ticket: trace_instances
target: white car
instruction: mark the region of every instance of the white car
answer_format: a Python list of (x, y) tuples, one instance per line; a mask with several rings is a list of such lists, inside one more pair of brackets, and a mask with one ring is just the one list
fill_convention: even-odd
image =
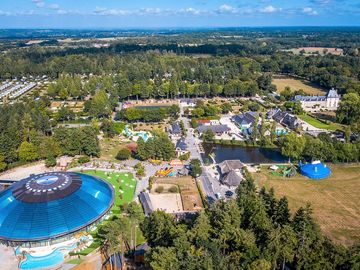
[(221, 198), (222, 200), (222, 196), (219, 192), (215, 194), (215, 197), (220, 200)]

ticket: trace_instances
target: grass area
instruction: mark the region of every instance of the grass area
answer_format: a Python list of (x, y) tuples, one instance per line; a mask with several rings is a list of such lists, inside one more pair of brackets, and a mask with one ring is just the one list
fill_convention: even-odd
[(285, 90), (285, 87), (290, 87), (293, 91), (302, 89), (303, 90), (308, 94), (313, 95), (325, 95), (326, 93), (322, 89), (311, 83), (305, 80), (296, 79), (287, 77), (283, 77), (279, 78), (274, 78), (272, 83), (276, 85), (277, 89), (278, 94), (279, 93)]
[(72, 264), (77, 265), (83, 262), (83, 260), (78, 258), (79, 259), (73, 259), (67, 262), (68, 264)]
[(360, 207), (359, 203), (360, 199), (360, 165), (350, 165), (330, 164), (331, 176), (327, 179), (317, 181), (306, 178), (299, 174), (292, 178), (285, 178), (273, 175), (266, 167), (263, 166), (260, 173), (254, 173), (254, 179), (259, 185), (267, 188), (274, 187), (277, 197), (285, 196), (288, 198), (290, 208), (294, 213), (300, 206), (305, 206), (307, 202), (311, 203), (314, 212), (313, 214), (325, 234), (336, 242), (346, 245), (351, 245), (360, 241)]
[(335, 130), (339, 129), (342, 130), (343, 128), (343, 126), (339, 124), (331, 122), (328, 123), (330, 124), (321, 121), (307, 114), (303, 114), (305, 115), (298, 115), (299, 118), (313, 126), (320, 129)]
[(120, 206), (133, 200), (136, 186), (136, 180), (133, 175), (134, 174), (129, 173), (111, 172), (107, 172), (99, 170), (85, 170), (84, 173), (97, 176), (102, 179), (109, 182), (114, 186), (115, 194), (115, 202), (114, 206), (118, 208), (117, 206)]
[[(115, 158), (119, 150), (125, 146), (127, 144), (118, 136), (113, 137), (115, 138), (105, 138), (101, 139), (100, 144), (101, 151), (100, 154), (100, 160), (108, 161), (113, 162), (117, 161)], [(129, 142), (131, 141), (126, 141)]]
[(337, 48), (316, 47), (315, 47), (302, 47), (298, 48), (294, 48), (289, 51), (291, 51), (295, 54), (297, 55), (301, 53), (301, 51), (304, 51), (304, 55), (307, 56), (313, 55), (316, 53), (322, 56), (326, 54), (341, 55), (343, 55), (343, 49)]

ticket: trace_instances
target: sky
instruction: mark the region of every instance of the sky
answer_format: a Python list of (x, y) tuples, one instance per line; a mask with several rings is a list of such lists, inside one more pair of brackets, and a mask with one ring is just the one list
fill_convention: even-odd
[(236, 0), (179, 0), (175, 1), (167, 0), (42, 0), (0, 0), (0, 28), (63, 28), (82, 29), (97, 28), (101, 29), (132, 28), (163, 28), (194, 27), (231, 27), (254, 26), (360, 26), (360, 0)]

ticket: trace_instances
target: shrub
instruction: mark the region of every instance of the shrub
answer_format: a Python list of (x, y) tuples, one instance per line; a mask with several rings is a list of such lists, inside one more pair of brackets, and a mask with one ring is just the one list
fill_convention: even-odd
[(46, 158), (45, 163), (46, 167), (52, 167), (56, 166), (57, 163), (55, 157), (51, 156), (50, 156)]
[(78, 162), (81, 164), (82, 164), (86, 163), (90, 161), (90, 158), (87, 156), (82, 156), (78, 158)]
[(121, 160), (125, 160), (129, 159), (131, 155), (131, 151), (127, 148), (123, 148), (119, 150), (116, 156), (116, 159)]
[(155, 192), (160, 193), (162, 193), (164, 191), (164, 187), (162, 186), (158, 186), (155, 190)]
[(178, 187), (176, 186), (171, 186), (168, 191), (171, 193), (178, 193)]
[(186, 153), (180, 156), (179, 158), (181, 161), (185, 161), (189, 159), (190, 157), (190, 152), (189, 152), (187, 153)]

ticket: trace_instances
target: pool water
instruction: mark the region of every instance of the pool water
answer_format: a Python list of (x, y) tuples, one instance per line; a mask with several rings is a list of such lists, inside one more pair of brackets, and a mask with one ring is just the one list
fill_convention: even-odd
[[(28, 270), (30, 269), (35, 270), (42, 269), (40, 270), (56, 267), (54, 266), (59, 266), (63, 263), (64, 259), (64, 255), (62, 251), (67, 250), (74, 250), (77, 246), (77, 242), (76, 242), (71, 245), (57, 248), (51, 253), (47, 255), (43, 256), (31, 256), (33, 255), (27, 253), (26, 255), (26, 259), (20, 263), (19, 269)], [(15, 254), (19, 254), (18, 248)]]
[(138, 136), (142, 138), (145, 142), (148, 140), (148, 134), (145, 132), (136, 132), (136, 136)]

